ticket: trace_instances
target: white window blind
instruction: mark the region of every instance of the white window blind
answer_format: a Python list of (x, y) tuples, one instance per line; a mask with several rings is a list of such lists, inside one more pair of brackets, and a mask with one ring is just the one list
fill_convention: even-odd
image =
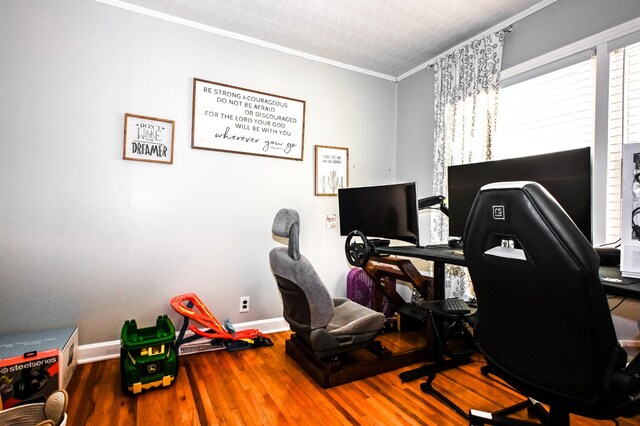
[(493, 159), (502, 159), (553, 152), (588, 146), (592, 146), (594, 130), (594, 109), (595, 59), (589, 59), (531, 79), (500, 89), (497, 131), (492, 142)]
[(621, 160), (622, 144), (640, 142), (640, 42), (616, 50), (610, 53), (608, 151), (607, 192), (607, 219), (606, 234), (607, 242), (617, 241), (621, 236)]

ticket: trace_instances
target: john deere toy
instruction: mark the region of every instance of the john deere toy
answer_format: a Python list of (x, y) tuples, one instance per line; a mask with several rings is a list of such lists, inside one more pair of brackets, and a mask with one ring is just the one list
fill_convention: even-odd
[(170, 319), (166, 315), (162, 315), (157, 318), (155, 327), (138, 328), (135, 320), (128, 320), (124, 323), (121, 334), (121, 354), (120, 359), (122, 390), (127, 390), (135, 394), (139, 393), (143, 390), (161, 386), (165, 387), (170, 385), (178, 375), (178, 357), (174, 347), (175, 335), (175, 329)]

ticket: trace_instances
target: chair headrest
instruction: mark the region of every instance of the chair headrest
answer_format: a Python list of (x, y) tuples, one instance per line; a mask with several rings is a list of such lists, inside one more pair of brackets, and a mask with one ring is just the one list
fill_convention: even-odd
[(299, 243), (299, 225), (300, 221), (298, 212), (292, 209), (282, 208), (276, 214), (273, 221), (272, 229), (272, 233), (277, 236), (285, 238), (288, 238), (288, 253), (291, 258), (295, 260), (300, 260)]

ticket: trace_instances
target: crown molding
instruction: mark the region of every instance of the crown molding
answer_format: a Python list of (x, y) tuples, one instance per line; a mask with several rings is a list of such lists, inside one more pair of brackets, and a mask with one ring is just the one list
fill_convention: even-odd
[(396, 77), (346, 64), (279, 45), (218, 28), (153, 10), (135, 5), (119, 0), (94, 0), (97, 2), (166, 21), (214, 34), (241, 41), (284, 53), (344, 69), (395, 82), (397, 79)]

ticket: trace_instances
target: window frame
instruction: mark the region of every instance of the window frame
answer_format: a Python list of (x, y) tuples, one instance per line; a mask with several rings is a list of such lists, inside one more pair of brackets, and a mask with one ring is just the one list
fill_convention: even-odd
[(592, 237), (594, 246), (610, 243), (606, 238), (607, 198), (608, 141), (609, 77), (609, 52), (624, 46), (640, 41), (640, 18), (636, 18), (607, 30), (501, 71), (501, 85), (511, 85), (549, 72), (556, 68), (561, 68), (579, 60), (587, 52), (595, 56), (594, 125), (594, 130), (592, 150)]

